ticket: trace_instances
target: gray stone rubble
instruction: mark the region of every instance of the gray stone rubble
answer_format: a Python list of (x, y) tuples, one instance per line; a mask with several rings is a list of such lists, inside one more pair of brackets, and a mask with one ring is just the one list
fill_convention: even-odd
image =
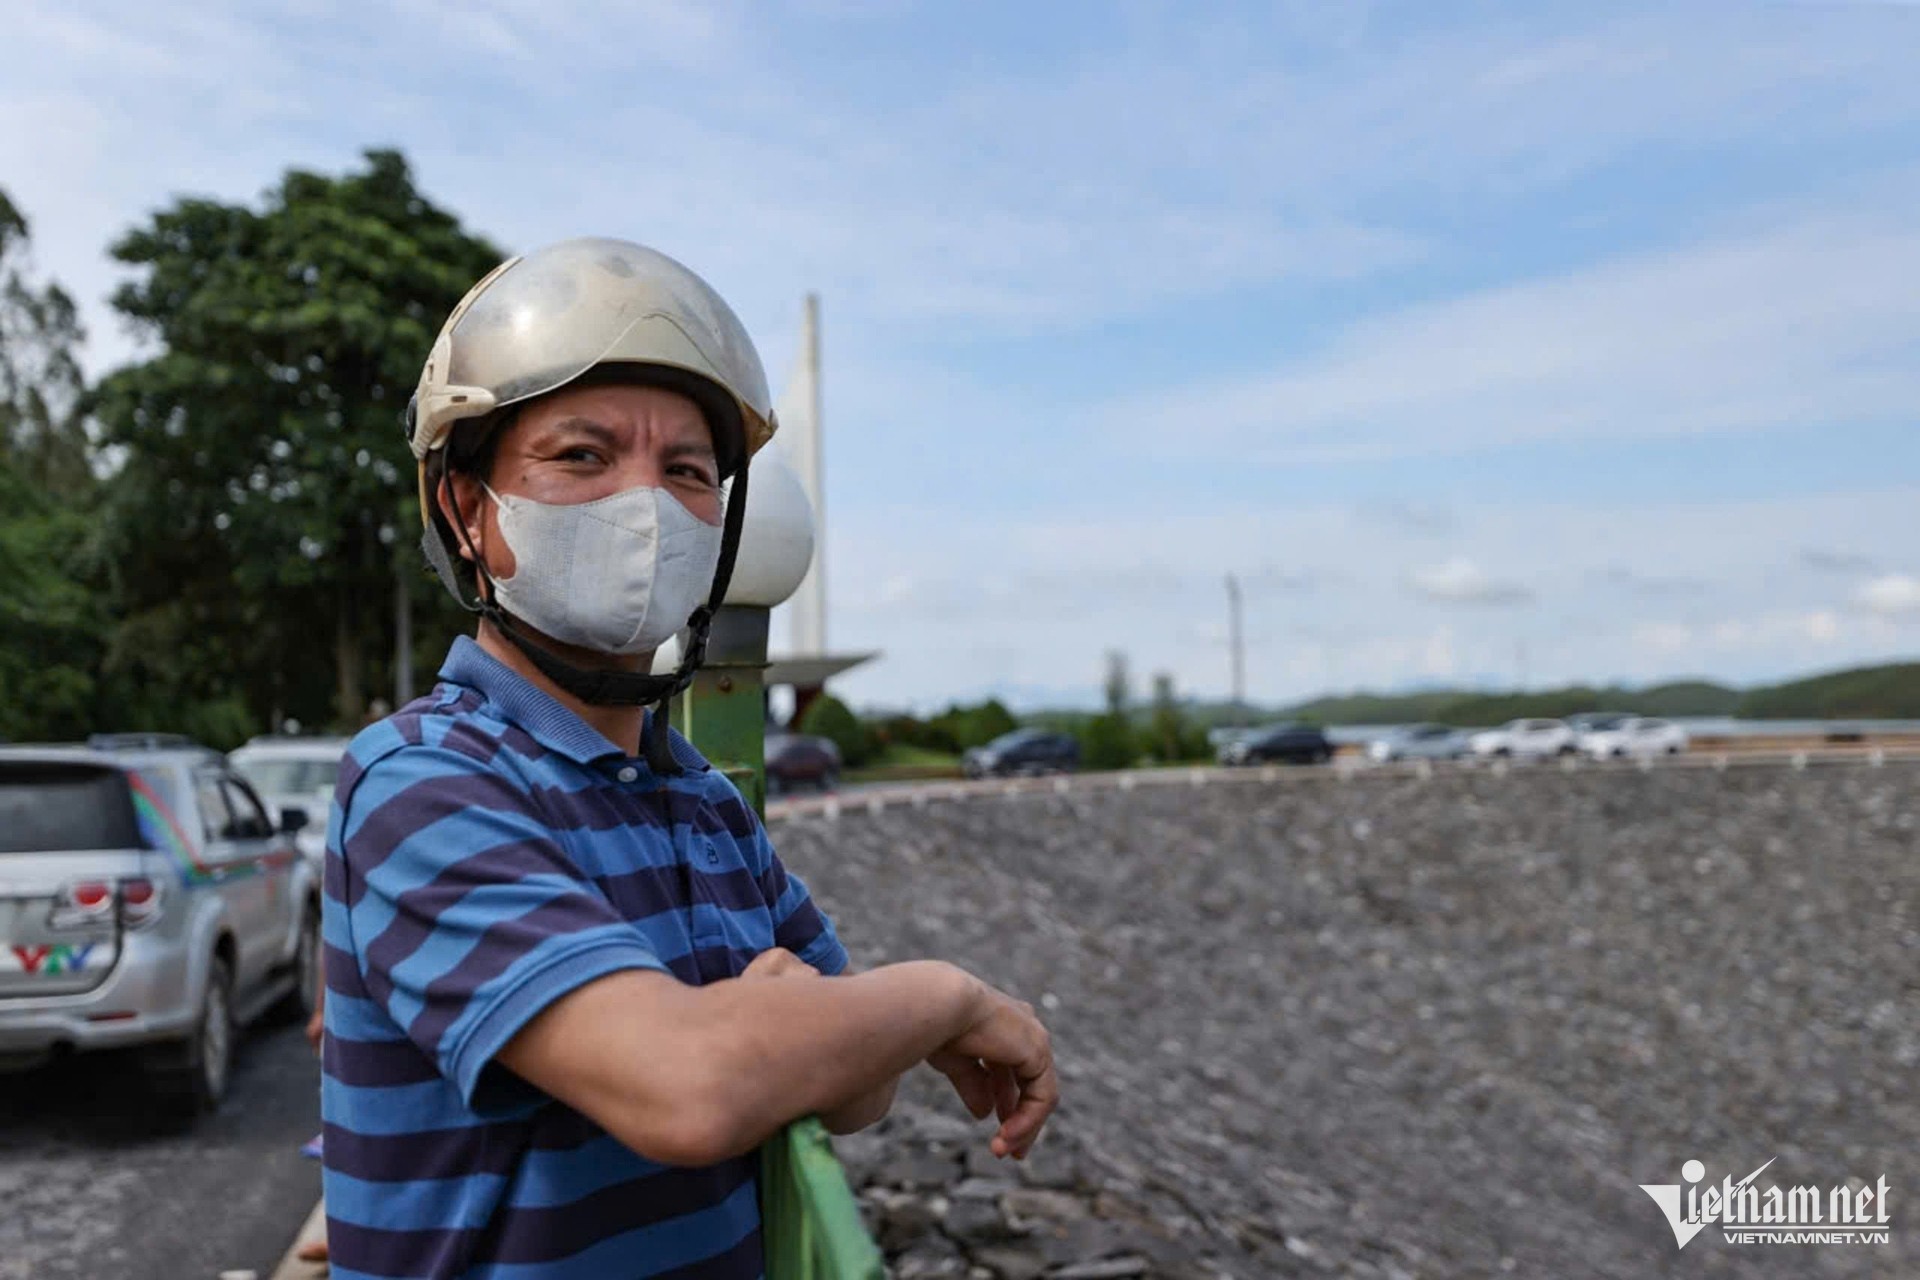
[[(1097, 1280), (1127, 1277), (1860, 1277), (1920, 1275), (1920, 766), (1439, 773), (1431, 777), (1331, 776), (945, 801), (774, 820), (774, 843), (831, 912), (861, 965), (933, 955), (955, 961), (1039, 1006), (1054, 1031), (1066, 1102), (1029, 1163), (999, 1162), (941, 1078), (916, 1072), (885, 1124), (837, 1144), (895, 1276)], [(1715, 1183), (1777, 1158), (1765, 1176), (1785, 1186), (1888, 1178), (1895, 1236), (1890, 1246), (1734, 1245), (1709, 1229), (1682, 1251), (1640, 1183), (1671, 1182), (1697, 1156)]]

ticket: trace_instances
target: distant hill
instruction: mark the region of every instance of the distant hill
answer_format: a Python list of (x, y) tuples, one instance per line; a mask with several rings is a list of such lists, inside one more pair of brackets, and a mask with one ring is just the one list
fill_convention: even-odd
[[(1395, 694), (1361, 692), (1326, 696), (1282, 707), (1258, 706), (1238, 708), (1224, 701), (1188, 701), (1182, 707), (1191, 722), (1203, 728), (1291, 719), (1331, 725), (1378, 725), (1433, 721), (1464, 726), (1494, 725), (1522, 717), (1563, 717), (1584, 711), (1621, 710), (1668, 717), (1733, 716), (1757, 719), (1920, 718), (1920, 662), (1859, 668), (1744, 690), (1705, 680), (1684, 680), (1643, 687), (1578, 685), (1554, 689), (1510, 692), (1463, 689), (1426, 689)], [(1055, 709), (1020, 715), (1022, 722), (1069, 731), (1091, 718), (1092, 712)], [(1136, 701), (1133, 718), (1144, 723), (1151, 709)]]
[(1425, 690), (1403, 694), (1359, 693), (1318, 698), (1262, 714), (1255, 719), (1296, 718), (1331, 724), (1390, 724), (1429, 720), (1462, 725), (1490, 725), (1521, 717), (1562, 717), (1584, 711), (1620, 709), (1661, 716), (1739, 716), (1749, 718), (1920, 718), (1920, 662), (1853, 669), (1780, 684), (1742, 690), (1706, 680), (1677, 681), (1642, 688), (1573, 686), (1546, 690), (1500, 693), (1470, 690)]
[(1634, 709), (1648, 715), (1665, 716), (1710, 716), (1735, 715), (1744, 696), (1739, 690), (1707, 681), (1683, 681), (1649, 687), (1634, 694)]
[(1285, 716), (1327, 724), (1391, 724), (1443, 719), (1442, 709), (1470, 695), (1460, 690), (1440, 690), (1391, 695), (1363, 693), (1322, 697), (1287, 708), (1283, 712)]
[(1906, 663), (1846, 670), (1749, 691), (1740, 701), (1737, 714), (1753, 718), (1920, 718), (1920, 663)]
[(1686, 681), (1643, 688), (1573, 686), (1555, 689), (1498, 693), (1466, 690), (1433, 690), (1401, 695), (1359, 694), (1316, 699), (1283, 709), (1279, 715), (1331, 724), (1386, 724), (1429, 721), (1467, 725), (1490, 725), (1521, 717), (1562, 717), (1579, 712), (1620, 709), (1665, 716), (1732, 714), (1742, 697), (1741, 691), (1703, 681)]

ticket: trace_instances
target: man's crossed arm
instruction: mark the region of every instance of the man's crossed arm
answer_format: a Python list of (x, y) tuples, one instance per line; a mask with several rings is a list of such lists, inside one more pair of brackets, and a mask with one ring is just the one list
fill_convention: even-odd
[(897, 1077), (923, 1060), (945, 1073), (976, 1118), (997, 1112), (1000, 1125), (990, 1144), (996, 1155), (1024, 1158), (1059, 1100), (1049, 1035), (1029, 1007), (945, 962), (917, 960), (851, 976), (821, 977), (787, 951), (763, 954), (739, 978), (694, 988), (656, 971), (628, 970), (602, 977), (560, 998), (526, 1025), (500, 1052), (497, 1061), (541, 1090), (582, 1112), (640, 1155), (674, 1165), (706, 1165), (750, 1151), (797, 1117), (816, 1113), (835, 1132), (856, 1129), (886, 1113)]

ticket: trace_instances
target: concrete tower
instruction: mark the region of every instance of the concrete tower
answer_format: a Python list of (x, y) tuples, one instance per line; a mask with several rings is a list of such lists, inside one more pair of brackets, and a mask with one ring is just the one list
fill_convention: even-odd
[(780, 427), (775, 441), (783, 446), (812, 508), (814, 535), (813, 553), (808, 573), (790, 602), (792, 652), (798, 656), (818, 656), (827, 654), (824, 477), (819, 296), (811, 293), (806, 296), (801, 343), (796, 367), (776, 407)]

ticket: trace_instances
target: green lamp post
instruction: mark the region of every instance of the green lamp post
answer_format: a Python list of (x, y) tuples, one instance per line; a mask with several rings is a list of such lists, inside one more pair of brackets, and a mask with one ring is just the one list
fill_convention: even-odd
[[(753, 463), (747, 510), (736, 565), (724, 604), (715, 616), (709, 636), (707, 658), (689, 690), (674, 703), (674, 726), (732, 779), (756, 810), (764, 813), (765, 787), (764, 757), (769, 626), (772, 608), (788, 599), (804, 580), (814, 552), (813, 512), (799, 480), (780, 448), (764, 450)], [(678, 644), (668, 644), (656, 659), (653, 669), (667, 672), (678, 662)]]
[[(707, 658), (690, 689), (674, 704), (674, 726), (716, 766), (728, 774), (757, 812), (765, 813), (765, 686), (771, 610), (797, 590), (812, 560), (814, 533), (812, 510), (800, 482), (780, 450), (766, 450), (753, 464), (747, 511), (733, 579), (710, 631)], [(857, 1204), (819, 1120), (809, 1117), (796, 1122), (762, 1147), (760, 1177), (767, 1280), (883, 1280), (883, 1259), (863, 1227)], [(656, 656), (655, 670), (671, 670), (678, 660), (677, 644)]]

